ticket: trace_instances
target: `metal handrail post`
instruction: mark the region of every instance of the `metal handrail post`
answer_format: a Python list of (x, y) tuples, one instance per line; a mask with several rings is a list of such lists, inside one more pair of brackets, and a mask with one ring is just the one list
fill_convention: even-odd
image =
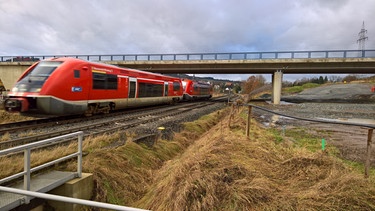
[(82, 176), (82, 147), (83, 137), (83, 133), (82, 133), (78, 135), (78, 148), (77, 165), (77, 173), (79, 178), (83, 177)]
[[(30, 173), (31, 164), (31, 160), (30, 162), (31, 157), (30, 154), (31, 150), (32, 149), (28, 148), (24, 150), (24, 184), (24, 190), (25, 190), (29, 191), (30, 189), (31, 171)], [(25, 198), (25, 204), (28, 204), (30, 201), (30, 199), (27, 195)]]

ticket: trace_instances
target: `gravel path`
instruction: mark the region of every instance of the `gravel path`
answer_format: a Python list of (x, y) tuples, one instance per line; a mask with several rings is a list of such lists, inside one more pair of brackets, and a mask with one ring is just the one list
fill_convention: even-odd
[(360, 84), (341, 84), (325, 85), (318, 87), (310, 89), (305, 90), (296, 95), (284, 96), (283, 95), (282, 100), (289, 102), (329, 102), (352, 103), (375, 103), (375, 93), (371, 92), (371, 88), (374, 84), (366, 83)]

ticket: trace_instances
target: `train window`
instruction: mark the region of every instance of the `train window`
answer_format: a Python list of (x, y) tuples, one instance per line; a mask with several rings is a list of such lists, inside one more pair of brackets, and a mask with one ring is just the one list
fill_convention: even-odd
[(179, 82), (173, 82), (173, 90), (175, 91), (179, 91), (181, 86)]
[(50, 61), (41, 61), (40, 63), (27, 73), (27, 75), (19, 80), (16, 84), (14, 88), (14, 90), (18, 90), (20, 92), (40, 92), (41, 88), (44, 84), (45, 82), (52, 73), (62, 62)]
[(93, 72), (93, 89), (109, 89), (116, 90), (118, 85), (117, 78), (117, 76), (116, 75), (97, 73)]
[(44, 76), (48, 76), (63, 62), (51, 61), (43, 61), (39, 63), (32, 72), (31, 75)]
[(115, 75), (107, 74), (107, 89), (112, 89), (116, 90), (117, 88), (118, 83), (117, 80), (118, 82), (117, 77), (117, 75)]
[(198, 90), (199, 92), (199, 88), (197, 84), (194, 84), (193, 86), (193, 90), (197, 92)]
[(139, 83), (139, 86), (138, 97), (159, 97), (163, 96), (163, 84), (159, 84), (143, 83)]
[(93, 74), (93, 89), (105, 89), (106, 85), (105, 87), (106, 81), (106, 74), (94, 73)]
[(74, 78), (80, 78), (80, 71), (78, 70), (74, 70)]

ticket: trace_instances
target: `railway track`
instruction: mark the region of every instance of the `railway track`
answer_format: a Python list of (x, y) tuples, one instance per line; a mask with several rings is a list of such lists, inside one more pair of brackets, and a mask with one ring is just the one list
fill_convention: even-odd
[[(9, 140), (0, 142), (0, 150), (41, 140), (61, 135), (78, 131), (84, 131), (85, 136), (91, 136), (109, 133), (136, 127), (142, 124), (147, 124), (168, 117), (174, 117), (184, 113), (210, 105), (215, 104), (215, 102), (209, 101), (204, 102), (199, 102), (179, 104), (170, 106), (161, 106), (114, 113), (107, 115), (85, 118), (72, 117), (67, 119), (55, 118), (34, 121), (20, 122), (18, 128), (16, 122), (9, 125), (1, 125), (0, 132), (4, 133), (6, 131), (12, 138)], [(27, 133), (20, 133), (20, 131), (24, 131), (27, 130)]]
[[(3, 135), (7, 133), (13, 135), (11, 134), (16, 133), (19, 131), (23, 131), (34, 130), (39, 128), (48, 127), (53, 127), (56, 125), (64, 125), (77, 123), (82, 122), (88, 122), (92, 121), (99, 120), (104, 117), (111, 117), (119, 115), (123, 115), (127, 114), (131, 112), (140, 112), (150, 110), (157, 108), (162, 108), (168, 105), (161, 105), (161, 106), (141, 108), (142, 109), (130, 109), (123, 111), (116, 111), (116, 112), (103, 115), (99, 115), (87, 117), (76, 115), (72, 116), (50, 117), (45, 117), (40, 119), (23, 121), (4, 124), (0, 124), (0, 135)], [(16, 138), (15, 136), (11, 138)]]

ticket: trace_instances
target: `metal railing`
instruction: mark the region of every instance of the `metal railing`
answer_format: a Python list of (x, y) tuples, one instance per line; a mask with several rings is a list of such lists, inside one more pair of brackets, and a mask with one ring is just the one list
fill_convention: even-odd
[[(363, 128), (367, 128), (368, 132), (367, 137), (367, 142), (366, 159), (364, 164), (365, 168), (365, 172), (364, 174), (365, 178), (368, 178), (370, 173), (370, 162), (371, 154), (372, 142), (373, 130), (375, 129), (375, 125), (371, 124), (367, 124), (355, 123), (338, 121), (328, 120), (317, 119), (307, 118), (298, 117), (285, 114), (271, 110), (252, 104), (245, 104), (240, 106), (247, 106), (248, 108), (247, 120), (246, 129), (246, 136), (249, 137), (250, 135), (250, 126), (252, 109), (253, 107), (260, 110), (280, 116), (298, 120), (328, 124), (335, 124), (351, 126), (355, 126)], [(234, 103), (233, 106), (235, 106)]]
[(49, 200), (58, 201), (77, 204), (94, 207), (107, 209), (111, 210), (130, 211), (144, 211), (144, 209), (141, 209), (123, 206), (110, 204), (106, 203), (92, 201), (61, 196), (36, 192), (31, 191), (21, 190), (13, 188), (4, 187), (0, 186), (0, 191), (10, 192), (11, 193), (25, 195)]
[[(111, 204), (93, 201), (74, 198), (43, 193), (32, 191), (30, 191), (30, 187), (31, 173), (38, 171), (45, 168), (70, 159), (77, 157), (77, 168), (76, 177), (82, 177), (82, 149), (83, 135), (84, 135), (82, 131), (72, 133), (52, 138), (36, 142), (7, 149), (0, 151), (0, 156), (6, 156), (6, 155), (19, 153), (23, 151), (24, 153), (24, 171), (7, 177), (0, 180), (0, 184), (11, 181), (20, 177), (24, 175), (24, 190), (13, 188), (8, 187), (0, 186), (0, 191), (17, 194), (23, 195), (26, 197), (22, 200), (25, 204), (29, 203), (31, 198), (34, 197), (57, 201), (101, 208), (113, 210), (134, 211), (141, 211), (144, 209), (141, 209)], [(78, 148), (77, 152), (76, 152), (32, 168), (30, 166), (31, 161), (30, 160), (31, 149), (40, 148), (44, 146), (49, 146), (66, 142), (71, 140), (71, 138), (78, 136)]]
[(90, 61), (161, 61), (208, 60), (240, 60), (263, 59), (298, 59), (321, 58), (375, 58), (375, 50), (322, 50), (318, 51), (277, 51), (255, 52), (241, 52), (219, 53), (194, 53), (172, 54), (110, 54), (76, 55), (72, 54), (52, 55), (15, 56), (0, 56), (0, 62), (33, 62), (50, 58), (61, 57), (69, 57), (78, 58)]
[[(24, 190), (30, 191), (30, 187), (31, 173), (35, 172), (48, 167), (64, 161), (70, 159), (77, 157), (77, 168), (76, 177), (82, 177), (82, 151), (83, 131), (78, 131), (80, 132), (76, 132), (60, 136), (44, 140), (36, 142), (15, 147), (3, 150), (0, 151), (0, 156), (3, 156), (11, 154), (19, 153), (23, 151), (24, 153), (24, 170), (21, 172), (7, 177), (0, 180), (0, 184), (11, 181), (23, 176), (23, 184)], [(61, 143), (71, 141), (70, 138), (78, 136), (78, 148), (77, 152), (71, 154), (51, 161), (41, 165), (31, 168), (31, 158), (30, 160), (31, 149), (39, 148), (43, 146)], [(29, 203), (30, 198), (26, 196), (25, 203)]]

